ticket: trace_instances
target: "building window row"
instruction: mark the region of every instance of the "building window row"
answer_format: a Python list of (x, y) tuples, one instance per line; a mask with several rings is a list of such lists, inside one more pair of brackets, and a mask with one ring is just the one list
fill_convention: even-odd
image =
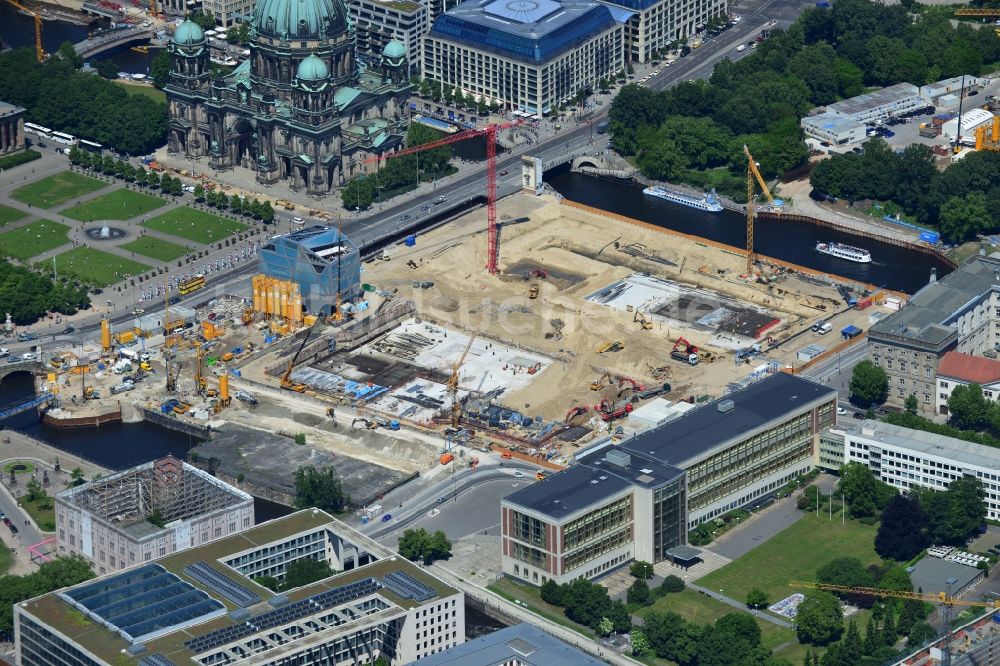
[(632, 499), (630, 495), (607, 505), (567, 524), (563, 530), (563, 551), (569, 551), (631, 521), (632, 509)]

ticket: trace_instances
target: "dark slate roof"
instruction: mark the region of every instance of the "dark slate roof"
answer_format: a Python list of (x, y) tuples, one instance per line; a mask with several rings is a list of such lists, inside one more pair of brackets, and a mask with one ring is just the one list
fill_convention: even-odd
[(631, 483), (624, 478), (591, 468), (584, 464), (578, 464), (552, 475), (540, 482), (531, 484), (507, 496), (504, 501), (538, 512), (556, 519), (560, 519), (608, 498), (630, 487)]
[(441, 652), (423, 658), (413, 663), (422, 666), (493, 666), (514, 660), (526, 666), (603, 666), (604, 662), (592, 657), (581, 651), (529, 624), (524, 623), (502, 629)]
[[(833, 399), (836, 395), (835, 389), (783, 372), (779, 372), (746, 388), (687, 412), (679, 418), (623, 442), (619, 448), (663, 463), (683, 467), (691, 461), (739, 435), (762, 427), (772, 421), (784, 418), (789, 411), (821, 399)], [(726, 400), (733, 400), (734, 408), (725, 412), (718, 411), (719, 404)]]

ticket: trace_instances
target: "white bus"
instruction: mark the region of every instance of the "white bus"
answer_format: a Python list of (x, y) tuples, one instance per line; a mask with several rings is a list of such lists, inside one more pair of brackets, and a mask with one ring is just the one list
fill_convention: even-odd
[(82, 139), (80, 139), (77, 145), (79, 149), (85, 150), (89, 152), (97, 154), (101, 154), (103, 149), (102, 145), (98, 143)]
[(66, 133), (53, 131), (55, 132), (51, 132), (51, 139), (56, 142), (59, 143), (72, 146), (77, 144), (78, 140), (72, 135)]
[(24, 123), (24, 131), (29, 134), (34, 134), (40, 137), (47, 138), (51, 138), (52, 131), (49, 129), (39, 125), (31, 123)]

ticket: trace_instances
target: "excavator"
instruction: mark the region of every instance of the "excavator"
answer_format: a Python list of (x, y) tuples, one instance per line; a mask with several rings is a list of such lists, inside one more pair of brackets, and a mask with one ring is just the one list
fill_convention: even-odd
[(296, 362), (302, 351), (316, 329), (317, 325), (324, 319), (321, 317), (317, 317), (314, 323), (308, 330), (297, 350), (290, 361), (288, 366), (285, 372), (280, 379), (280, 387), (284, 389), (300, 393), (304, 392), (308, 386), (290, 381), (290, 377)]
[(592, 391), (599, 391), (611, 385), (613, 378), (611, 374), (606, 371), (600, 378), (596, 380), (591, 383), (590, 387)]
[(573, 407), (568, 411), (564, 421), (565, 425), (569, 425), (578, 417), (588, 413), (589, 409), (586, 405), (578, 405)]
[(672, 359), (687, 363), (693, 366), (698, 364), (699, 360), (699, 348), (688, 341), (683, 337), (679, 337), (674, 345), (670, 355)]
[(624, 349), (624, 343), (620, 341), (609, 341), (601, 345), (597, 350), (597, 354), (602, 354), (610, 352), (616, 352), (620, 351)]
[(651, 330), (653, 327), (653, 322), (648, 319), (641, 311), (635, 309), (634, 313), (633, 322), (638, 322), (640, 325), (642, 330)]
[(618, 391), (617, 395), (620, 399), (627, 392), (631, 391), (633, 394), (641, 392), (645, 390), (645, 386), (642, 384), (628, 377), (621, 377), (618, 383)]

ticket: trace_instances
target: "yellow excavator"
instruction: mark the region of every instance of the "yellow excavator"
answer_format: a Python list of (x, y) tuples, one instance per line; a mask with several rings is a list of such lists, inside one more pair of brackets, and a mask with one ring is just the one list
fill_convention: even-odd
[(634, 313), (633, 321), (639, 323), (642, 330), (651, 330), (653, 327), (653, 322), (648, 319), (643, 313), (638, 310), (635, 310)]

